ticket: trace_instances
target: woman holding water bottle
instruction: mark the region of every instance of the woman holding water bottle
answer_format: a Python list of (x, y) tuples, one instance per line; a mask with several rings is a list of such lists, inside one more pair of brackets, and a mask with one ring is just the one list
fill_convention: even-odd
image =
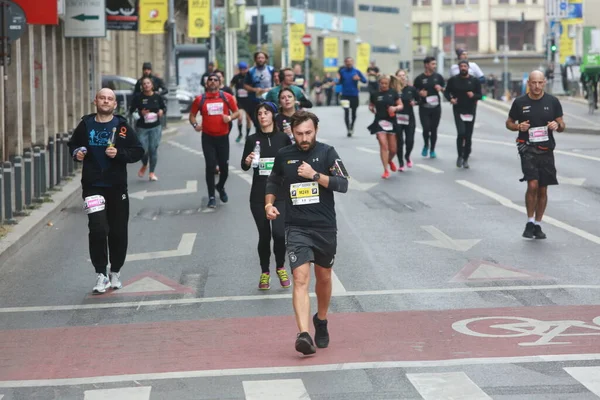
[[(282, 288), (289, 288), (291, 284), (284, 266), (286, 249), (285, 244), (285, 237), (284, 218), (279, 218), (273, 221), (267, 220), (264, 208), (264, 202), (267, 179), (271, 172), (276, 154), (282, 148), (291, 144), (290, 137), (278, 129), (275, 123), (275, 116), (278, 110), (274, 103), (264, 102), (257, 105), (255, 119), (258, 123), (257, 132), (249, 136), (246, 142), (241, 161), (241, 168), (246, 171), (253, 167), (253, 180), (250, 195), (250, 207), (259, 233), (258, 252), (260, 261), (261, 271), (258, 290), (270, 290), (270, 274), (271, 240), (273, 240), (273, 250), (275, 257), (277, 274)], [(285, 209), (285, 197), (283, 193), (276, 198), (280, 199), (277, 206), (280, 211)]]
[(279, 96), (280, 112), (276, 115), (275, 120), (276, 126), (279, 131), (286, 133), (292, 142), (294, 143), (293, 133), (292, 135), (290, 120), (291, 122), (291, 116), (296, 112), (296, 108), (297, 100), (295, 95), (293, 91), (289, 88), (285, 88), (280, 91)]

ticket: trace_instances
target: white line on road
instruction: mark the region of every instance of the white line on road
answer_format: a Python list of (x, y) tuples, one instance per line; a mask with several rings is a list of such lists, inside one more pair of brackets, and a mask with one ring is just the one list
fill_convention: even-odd
[(191, 255), (193, 247), (197, 234), (195, 233), (184, 233), (176, 250), (161, 251), (142, 253), (127, 255), (126, 262), (137, 261), (166, 258), (184, 256)]
[(203, 152), (196, 150), (192, 148), (179, 143), (173, 140), (169, 140), (165, 142), (175, 147), (177, 147), (185, 151), (198, 155), (203, 156)]
[[(292, 299), (292, 294), (276, 294), (272, 295), (252, 295), (194, 298), (171, 299), (165, 300), (147, 300), (132, 302), (117, 302), (94, 304), (84, 304), (49, 306), (29, 306), (0, 308), (0, 314), (7, 313), (38, 312), (69, 311), (79, 310), (102, 309), (135, 308), (158, 306), (181, 306), (206, 303), (231, 302), (254, 301), (286, 299)], [(418, 294), (454, 294), (488, 292), (548, 290), (600, 290), (600, 285), (588, 285), (567, 284), (563, 285), (510, 286), (441, 288), (399, 289), (364, 291), (333, 292), (332, 297), (409, 295)], [(309, 293), (310, 297), (316, 297), (314, 293)]]
[(494, 365), (528, 363), (542, 363), (576, 361), (600, 361), (600, 354), (596, 353), (588, 354), (569, 354), (536, 356), (502, 357), (468, 358), (445, 360), (408, 361), (394, 361), (350, 363), (327, 364), (304, 366), (248, 368), (186, 371), (122, 375), (87, 377), (83, 378), (9, 381), (0, 381), (0, 388), (17, 388), (30, 387), (87, 385), (105, 383), (158, 380), (234, 376), (247, 376), (290, 374), (360, 370), (400, 368), (428, 368), (453, 367), (471, 365)]
[(572, 178), (560, 176), (557, 176), (557, 180), (558, 180), (560, 184), (567, 184), (577, 186), (581, 186), (585, 183), (586, 179), (587, 178)]
[(464, 252), (470, 249), (481, 241), (481, 239), (454, 239), (447, 235), (434, 226), (430, 225), (428, 226), (421, 226), (421, 228), (427, 232), (436, 239), (435, 240), (423, 241), (414, 241), (415, 243), (428, 245), (430, 246)]
[(380, 154), (380, 151), (378, 150), (373, 149), (365, 147), (356, 147), (357, 150), (362, 151), (367, 153), (376, 154)]
[(186, 181), (186, 188), (184, 189), (165, 190), (155, 191), (150, 192), (146, 190), (136, 192), (129, 194), (130, 198), (135, 198), (141, 200), (148, 197), (152, 197), (170, 195), (189, 194), (193, 193), (197, 193), (198, 189), (198, 183), (196, 179), (191, 181)]
[(427, 171), (438, 174), (440, 173), (444, 173), (444, 171), (428, 165), (422, 164), (414, 164), (414, 167), (420, 168)]
[(246, 400), (310, 400), (310, 397), (301, 379), (281, 379), (277, 380), (249, 381), (243, 381), (243, 386)]
[(84, 392), (84, 400), (150, 400), (151, 387), (149, 385), (144, 387), (122, 388), (95, 390), (88, 390)]
[[(465, 180), (457, 180), (456, 182), (464, 186), (482, 194), (497, 201), (502, 205), (525, 214), (527, 214), (525, 207), (517, 205), (510, 200), (494, 192), (475, 184)], [(579, 228), (575, 227), (551, 217), (544, 215), (544, 222), (572, 233), (596, 244), (600, 244), (600, 237), (594, 235)]]
[(588, 367), (568, 367), (563, 369), (582, 384), (590, 391), (600, 397), (600, 367), (594, 366)]
[(331, 278), (332, 282), (332, 294), (344, 293), (348, 293), (347, 292), (344, 286), (338, 277), (332, 269), (332, 274)]
[(407, 377), (423, 398), (425, 400), (452, 400), (456, 399), (471, 400), (490, 400), (492, 399), (463, 372), (446, 372), (442, 373), (413, 373), (406, 374)]

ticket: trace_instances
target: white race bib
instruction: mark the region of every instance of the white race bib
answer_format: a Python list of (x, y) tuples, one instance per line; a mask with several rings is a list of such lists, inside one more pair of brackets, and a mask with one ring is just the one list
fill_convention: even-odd
[(433, 96), (428, 96), (426, 97), (426, 101), (429, 105), (434, 106), (440, 105), (439, 104), (439, 97), (436, 95), (431, 95)]
[(340, 101), (341, 106), (344, 108), (349, 108), (350, 106), (350, 101), (346, 99), (344, 99)]
[(207, 106), (208, 115), (212, 116), (215, 115), (223, 115), (224, 113), (224, 106), (223, 102), (220, 102), (216, 103), (208, 103)]
[(298, 183), (290, 185), (290, 195), (293, 205), (303, 205), (319, 203), (320, 202), (319, 193), (319, 184), (316, 182), (306, 182), (304, 183)]
[(370, 75), (368, 78), (369, 82), (375, 82), (377, 81), (377, 77), (373, 75)]
[(549, 140), (548, 130), (547, 126), (541, 126), (543, 127), (538, 127), (530, 128), (529, 131), (529, 142), (531, 143), (535, 143), (544, 142)]
[(150, 112), (144, 116), (144, 119), (145, 123), (152, 123), (157, 122), (158, 118), (158, 114), (153, 112)]
[(294, 82), (295, 85), (298, 86), (303, 86), (305, 81), (304, 78), (296, 78)]
[(247, 90), (243, 89), (238, 89), (237, 94), (238, 97), (240, 98), (244, 98), (248, 97), (248, 93)]
[(396, 119), (398, 124), (401, 125), (409, 125), (410, 120), (410, 116), (407, 114), (396, 114)]
[(388, 132), (393, 130), (393, 126), (392, 122), (385, 120), (381, 120), (379, 121), (378, 122), (379, 126), (385, 131)]
[(84, 213), (89, 214), (101, 211), (105, 209), (105, 198), (100, 195), (92, 195), (94, 196), (89, 196), (84, 199)]
[(259, 175), (263, 176), (267, 176), (270, 175), (273, 168), (275, 158), (260, 158), (259, 161)]
[(462, 121), (467, 122), (472, 122), (474, 119), (474, 115), (470, 114), (460, 114), (460, 117)]

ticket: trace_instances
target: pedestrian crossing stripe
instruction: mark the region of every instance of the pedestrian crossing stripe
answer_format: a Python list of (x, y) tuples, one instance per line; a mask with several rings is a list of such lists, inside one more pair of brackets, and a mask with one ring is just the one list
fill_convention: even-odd
[(243, 386), (246, 400), (310, 400), (310, 397), (303, 383), (302, 379), (289, 379), (285, 380), (273, 380), (251, 381), (244, 381)]
[(91, 390), (84, 391), (84, 400), (150, 400), (151, 386), (146, 386), (144, 387), (122, 388)]

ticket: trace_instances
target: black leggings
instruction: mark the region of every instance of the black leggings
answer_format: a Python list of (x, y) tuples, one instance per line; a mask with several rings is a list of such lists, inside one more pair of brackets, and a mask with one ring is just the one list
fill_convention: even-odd
[(460, 117), (460, 113), (455, 111), (454, 113), (454, 117), (457, 130), (457, 138), (456, 143), (458, 156), (463, 158), (463, 159), (467, 160), (471, 152), (473, 129), (474, 131), (475, 115), (472, 122), (463, 121)]
[[(344, 108), (345, 118), (345, 122), (347, 130), (353, 130), (356, 119), (357, 113), (357, 109), (359, 105), (359, 96), (342, 96), (341, 99), (343, 100), (347, 100), (351, 103), (349, 108)], [(352, 112), (352, 118), (350, 121), (350, 109)]]
[(419, 109), (419, 114), (422, 126), (423, 132), (424, 146), (428, 147), (431, 151), (435, 151), (435, 148), (437, 140), (437, 130), (440, 122), (441, 116), (441, 108), (440, 106), (433, 108), (426, 108), (422, 106)]
[(286, 250), (285, 239), (285, 219), (283, 215), (285, 204), (283, 201), (278, 201), (273, 205), (283, 214), (273, 221), (269, 221), (266, 217), (264, 203), (250, 203), (250, 208), (252, 213), (259, 233), (258, 250), (259, 257), (262, 273), (270, 273), (271, 241), (271, 237), (273, 240), (273, 252), (275, 256), (276, 268), (284, 267)]
[(96, 272), (106, 274), (109, 259), (111, 266), (111, 272), (119, 272), (125, 261), (128, 243), (129, 198), (126, 190), (122, 188), (104, 187), (92, 187), (83, 189), (83, 199), (92, 196), (99, 195), (104, 198), (105, 206), (104, 210), (88, 213), (89, 241), (89, 255)]
[(219, 136), (211, 136), (204, 133), (202, 135), (202, 145), (205, 161), (205, 174), (208, 192), (209, 197), (215, 197), (215, 170), (218, 164), (219, 168), (219, 181), (216, 187), (218, 189), (223, 189), (228, 176), (228, 166), (230, 146), (229, 141), (229, 135)]
[[(396, 132), (397, 142), (397, 154), (400, 165), (404, 166), (404, 159), (409, 160), (412, 150), (414, 146), (414, 138), (415, 134), (416, 124), (414, 117), (410, 117), (409, 125), (404, 125), (398, 124)], [(403, 159), (404, 144), (406, 147), (406, 152)]]

